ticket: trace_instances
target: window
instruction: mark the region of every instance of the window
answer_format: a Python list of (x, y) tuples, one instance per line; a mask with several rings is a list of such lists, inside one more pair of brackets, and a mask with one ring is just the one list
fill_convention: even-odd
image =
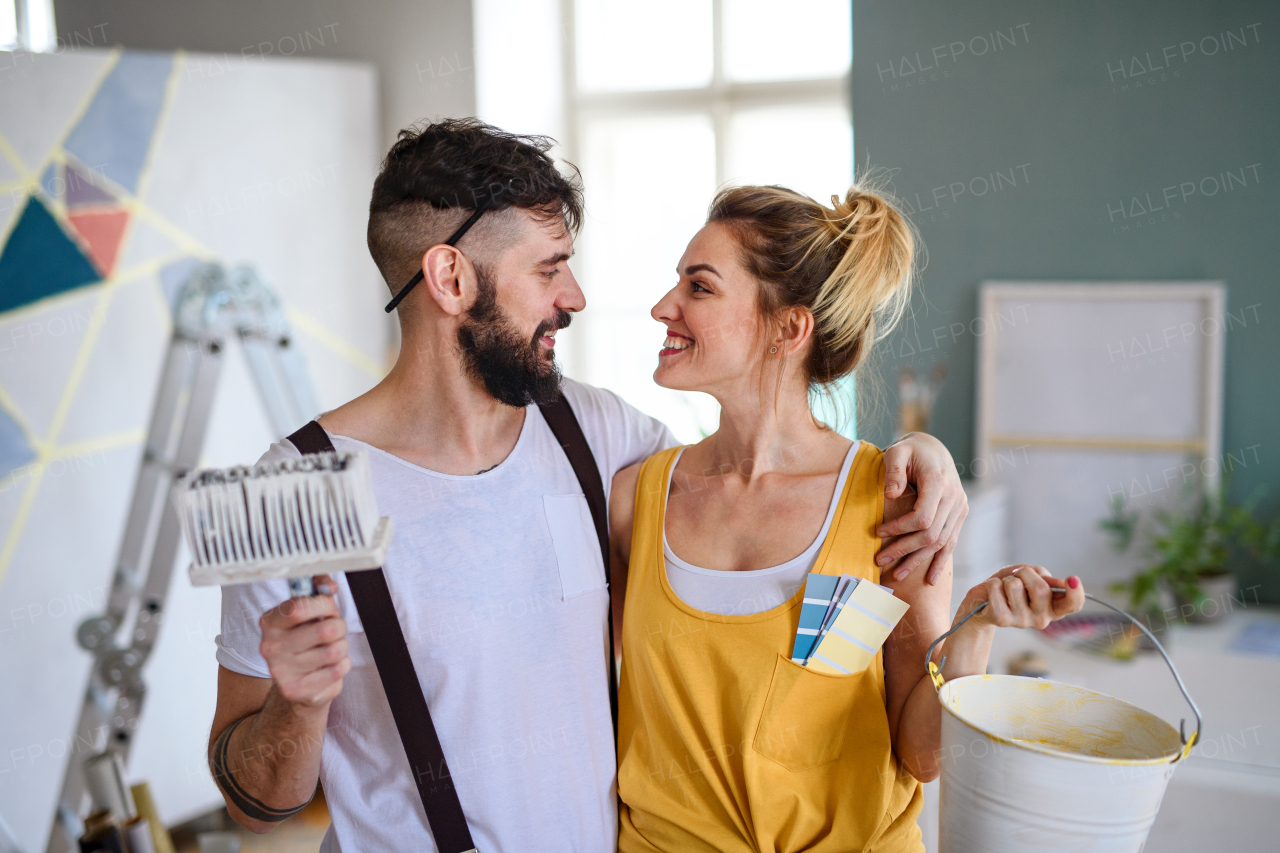
[(45, 52), (54, 51), (56, 44), (53, 4), (52, 0), (0, 0), (0, 50), (20, 49)]
[(18, 46), (16, 11), (16, 2), (0, 2), (0, 50), (10, 50)]
[[(568, 375), (616, 391), (633, 404), (668, 423), (682, 441), (693, 441), (716, 427), (717, 406), (708, 396), (659, 389), (651, 379), (665, 331), (648, 312), (676, 281), (675, 266), (686, 245), (705, 220), (706, 209), (717, 188), (726, 184), (779, 183), (824, 201), (848, 188), (853, 176), (853, 150), (847, 91), (852, 39), (848, 0), (797, 0), (784, 4), (754, 0), (530, 0), (545, 15), (562, 22), (557, 33), (542, 23), (537, 44), (557, 41), (561, 63), (553, 69), (546, 53), (514, 50), (522, 28), (527, 34), (529, 5), (507, 0), (476, 0), (478, 111), (483, 118), (512, 131), (549, 133), (563, 142), (558, 154), (582, 168), (587, 216), (573, 265), (589, 306), (559, 338), (560, 357)], [(533, 103), (542, 102), (539, 121)]]

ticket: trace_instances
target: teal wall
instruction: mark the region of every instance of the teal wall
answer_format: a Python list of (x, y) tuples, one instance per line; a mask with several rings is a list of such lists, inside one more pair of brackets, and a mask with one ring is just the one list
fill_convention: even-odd
[[(974, 319), (980, 280), (1223, 280), (1234, 320), (1227, 341), (1223, 448), (1247, 459), (1234, 470), (1233, 494), (1241, 499), (1261, 484), (1271, 484), (1268, 511), (1280, 513), (1280, 211), (1280, 3), (1247, 0), (1110, 2), (963, 2), (853, 2), (854, 56), (852, 96), (856, 163), (894, 169), (893, 189), (910, 203), (929, 254), (913, 318), (879, 351), (878, 372), (888, 387), (902, 363), (925, 369), (940, 361), (949, 369), (931, 428), (963, 466), (973, 459), (975, 338), (966, 331), (950, 333)], [(1231, 191), (1195, 192), (1164, 203), (1163, 188), (1225, 176), (1232, 171)], [(881, 444), (890, 438), (892, 420), (884, 412), (869, 417), (863, 407), (862, 435)], [(1263, 596), (1280, 602), (1280, 570), (1242, 580), (1265, 583)], [(892, 387), (886, 388), (886, 411), (896, 406)], [(981, 177), (1000, 184), (983, 195)]]

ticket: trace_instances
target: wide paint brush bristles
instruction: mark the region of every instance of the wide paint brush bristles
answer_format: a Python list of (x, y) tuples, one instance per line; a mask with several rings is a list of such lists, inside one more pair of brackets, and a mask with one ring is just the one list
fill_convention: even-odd
[(323, 453), (273, 464), (194, 472), (183, 479), (174, 493), (181, 522), (195, 565), (202, 567), (314, 558), (317, 562), (370, 545), (379, 518), (373, 494), (368, 461), (363, 451)]

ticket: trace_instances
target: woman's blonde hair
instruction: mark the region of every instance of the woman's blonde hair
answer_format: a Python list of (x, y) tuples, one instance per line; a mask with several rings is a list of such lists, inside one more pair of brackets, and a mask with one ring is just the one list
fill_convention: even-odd
[(804, 367), (810, 386), (833, 383), (861, 365), (876, 342), (888, 334), (907, 308), (916, 254), (916, 238), (913, 224), (899, 211), (889, 195), (865, 179), (847, 190), (843, 200), (833, 195), (831, 209), (798, 192), (780, 186), (742, 186), (720, 190), (711, 205), (707, 221), (727, 225), (739, 243), (744, 266), (759, 282), (759, 305), (768, 330), (775, 328), (781, 311), (794, 307), (807, 308), (814, 316), (813, 344)]

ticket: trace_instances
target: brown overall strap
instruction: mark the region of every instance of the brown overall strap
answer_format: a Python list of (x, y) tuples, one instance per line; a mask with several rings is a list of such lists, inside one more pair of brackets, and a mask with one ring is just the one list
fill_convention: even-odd
[[(347, 581), (364, 629), (401, 740), (439, 853), (467, 853), (475, 850), (456, 790), (407, 646), (382, 569), (346, 572)], [(308, 454), (335, 450), (327, 434), (317, 421), (311, 421), (288, 438), (301, 453)]]

